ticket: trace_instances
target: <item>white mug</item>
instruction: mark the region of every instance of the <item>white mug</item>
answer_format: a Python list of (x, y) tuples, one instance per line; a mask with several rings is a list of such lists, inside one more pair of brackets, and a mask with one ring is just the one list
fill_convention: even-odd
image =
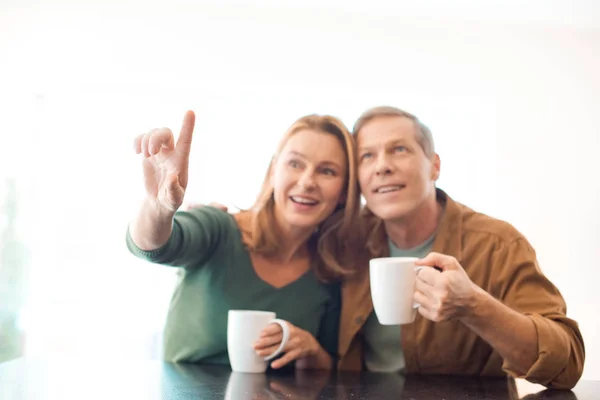
[[(228, 315), (227, 340), (228, 346), (228, 354), (232, 370), (236, 372), (259, 373), (265, 372), (267, 367), (267, 362), (280, 354), (287, 343), (290, 334), (289, 329), (289, 325), (284, 321), (276, 318), (275, 312), (262, 311), (240, 310), (229, 310)], [(259, 339), (261, 331), (270, 324), (279, 324), (283, 331), (283, 338), (278, 348), (271, 354), (264, 358), (257, 355), (253, 345)]]
[(419, 267), (415, 265), (416, 257), (385, 257), (370, 259), (370, 278), (371, 294), (375, 312), (380, 324), (385, 325), (399, 325), (411, 323), (415, 320), (418, 305), (413, 300), (415, 289), (416, 275), (419, 270), (426, 267)]

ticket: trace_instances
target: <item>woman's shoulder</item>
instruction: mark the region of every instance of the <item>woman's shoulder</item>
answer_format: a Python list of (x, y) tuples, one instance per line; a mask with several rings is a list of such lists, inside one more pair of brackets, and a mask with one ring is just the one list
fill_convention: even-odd
[(180, 211), (176, 213), (176, 221), (180, 224), (188, 226), (188, 229), (199, 232), (199, 235), (203, 237), (211, 237), (221, 244), (225, 244), (235, 242), (242, 239), (241, 230), (238, 224), (237, 216), (219, 208), (207, 205), (207, 206), (196, 207), (185, 211)]
[(253, 216), (253, 212), (245, 210), (232, 215), (237, 227), (241, 234), (242, 242), (246, 244), (249, 243), (252, 230)]

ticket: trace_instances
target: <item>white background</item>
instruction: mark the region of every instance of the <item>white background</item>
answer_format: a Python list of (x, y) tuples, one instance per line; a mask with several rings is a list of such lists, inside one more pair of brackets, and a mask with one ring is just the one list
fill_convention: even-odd
[[(27, 334), (26, 354), (78, 354), (95, 357), (156, 358), (160, 331), (172, 289), (174, 271), (135, 260), (124, 248), (125, 228), (143, 194), (140, 164), (131, 147), (134, 135), (163, 125), (177, 130), (185, 109), (197, 111), (188, 201), (216, 201), (245, 208), (252, 203), (277, 140), (294, 119), (308, 113), (328, 113), (341, 117), (350, 127), (362, 110), (385, 103), (416, 113), (432, 129), (442, 161), (441, 187), (457, 200), (490, 215), (508, 220), (527, 236), (537, 250), (542, 270), (555, 282), (567, 300), (569, 316), (579, 321), (588, 355), (583, 379), (600, 379), (600, 350), (597, 271), (600, 266), (600, 183), (598, 162), (600, 99), (600, 4), (594, 1), (369, 1), (250, 1), (171, 2), (169, 6), (148, 2), (4, 0), (0, 5), (0, 181), (16, 176), (19, 188), (20, 238), (29, 248), (27, 304), (21, 319)], [(0, 200), (6, 188), (0, 184)]]

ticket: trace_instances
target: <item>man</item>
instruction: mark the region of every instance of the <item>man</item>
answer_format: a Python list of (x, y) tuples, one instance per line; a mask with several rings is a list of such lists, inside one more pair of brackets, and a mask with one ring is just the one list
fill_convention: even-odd
[(396, 256), (420, 257), (419, 265), (436, 266), (419, 271), (414, 299), (420, 306), (416, 320), (411, 324), (400, 326), (383, 326), (376, 320), (370, 295), (368, 268), (344, 283), (339, 349), (339, 369), (367, 369), (377, 371), (405, 371), (409, 373), (489, 375), (510, 375), (555, 388), (568, 389), (573, 387), (581, 376), (585, 357), (583, 340), (576, 322), (566, 317), (566, 305), (559, 291), (540, 271), (533, 248), (517, 230), (507, 223), (476, 212), (453, 200), (435, 185), (440, 173), (440, 157), (435, 152), (431, 131), (414, 116), (394, 107), (378, 107), (366, 111), (355, 124), (354, 133), (358, 145), (359, 183), (366, 202), (364, 217), (369, 257)]

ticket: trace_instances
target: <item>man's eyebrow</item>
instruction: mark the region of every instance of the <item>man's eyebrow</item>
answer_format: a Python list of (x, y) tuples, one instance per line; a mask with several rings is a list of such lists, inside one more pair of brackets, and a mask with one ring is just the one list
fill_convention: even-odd
[[(406, 139), (401, 138), (403, 139), (395, 139), (384, 143), (380, 143), (384, 146), (387, 146), (394, 145), (402, 143), (403, 144), (407, 142)], [(367, 145), (358, 147), (359, 151), (361, 151), (370, 150), (375, 147), (379, 147), (378, 146), (374, 144), (371, 144)]]
[(409, 141), (404, 138), (399, 138), (401, 139), (395, 139), (384, 142), (376, 143), (378, 144), (371, 143), (365, 146), (362, 146), (358, 148), (359, 150), (370, 149), (381, 146), (390, 146), (401, 143), (404, 144), (408, 142)]

